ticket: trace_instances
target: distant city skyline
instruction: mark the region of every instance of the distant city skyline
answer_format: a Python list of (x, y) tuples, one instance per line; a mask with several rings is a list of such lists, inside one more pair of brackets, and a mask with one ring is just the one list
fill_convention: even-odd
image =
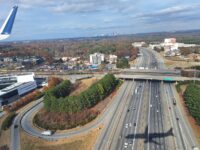
[[(157, 0), (146, 1), (144, 0), (136, 0), (134, 1), (128, 0), (61, 0), (57, 1), (53, 0), (45, 1), (47, 0), (37, 0), (33, 1), (29, 0), (21, 0), (19, 3), (19, 10), (10, 40), (8, 41), (23, 40), (51, 39), (58, 38), (90, 37), (96, 36), (118, 34), (128, 34), (152, 32), (169, 31), (196, 29), (200, 29), (200, 2), (197, 0), (192, 0), (188, 2), (188, 0), (167, 0), (161, 2)], [(0, 26), (3, 22), (13, 5), (17, 3), (17, 0), (0, 0)]]

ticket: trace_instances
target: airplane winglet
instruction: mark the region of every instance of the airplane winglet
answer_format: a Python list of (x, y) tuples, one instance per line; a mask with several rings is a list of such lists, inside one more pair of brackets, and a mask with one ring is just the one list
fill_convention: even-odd
[(10, 12), (8, 16), (4, 22), (0, 30), (0, 40), (3, 40), (9, 37), (12, 31), (12, 28), (14, 23), (18, 8), (18, 6), (14, 6)]

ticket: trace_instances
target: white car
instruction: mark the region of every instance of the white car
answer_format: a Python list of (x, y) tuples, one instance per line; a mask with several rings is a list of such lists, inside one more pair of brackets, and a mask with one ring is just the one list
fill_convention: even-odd
[(128, 147), (128, 143), (125, 142), (124, 144), (124, 148), (127, 148)]
[(41, 134), (46, 136), (50, 136), (54, 133), (50, 130), (46, 130), (46, 131), (41, 132)]

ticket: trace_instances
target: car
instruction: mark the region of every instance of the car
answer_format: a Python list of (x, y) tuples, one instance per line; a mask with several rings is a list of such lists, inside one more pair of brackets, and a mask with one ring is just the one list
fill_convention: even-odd
[(125, 142), (124, 144), (124, 148), (127, 148), (128, 147), (128, 143)]
[(50, 130), (46, 130), (46, 131), (41, 132), (41, 134), (47, 136), (51, 136), (53, 133), (54, 132)]
[(14, 128), (18, 128), (18, 125), (16, 124), (15, 123)]
[(159, 110), (157, 110), (157, 112), (158, 114)]
[(171, 109), (171, 107), (168, 108)]
[(179, 119), (177, 116), (176, 120), (178, 121)]
[(129, 109), (126, 111), (129, 112), (131, 110)]
[(136, 126), (136, 123), (134, 123), (134, 126)]

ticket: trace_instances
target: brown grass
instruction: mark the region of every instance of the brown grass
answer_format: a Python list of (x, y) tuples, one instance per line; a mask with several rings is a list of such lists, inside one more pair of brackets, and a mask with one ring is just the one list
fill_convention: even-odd
[(80, 83), (78, 83), (76, 89), (69, 95), (77, 95), (84, 91), (88, 88), (94, 83), (98, 81), (98, 79), (96, 78), (88, 78), (90, 79), (86, 79), (80, 80)]
[(24, 132), (21, 133), (21, 149), (24, 150), (92, 150), (93, 147), (95, 142), (101, 131), (102, 127), (100, 127), (98, 128), (93, 130), (85, 134), (77, 136), (70, 138), (60, 140), (51, 142), (42, 140), (42, 139), (37, 138), (29, 136), (29, 135)]
[(160, 53), (159, 53), (162, 58), (163, 58), (165, 65), (169, 68), (173, 68), (178, 67), (185, 68), (193, 66), (199, 65), (199, 62), (188, 62), (185, 60), (181, 60), (180, 58), (176, 57), (167, 58), (162, 55), (165, 53), (162, 52)]
[(2, 132), (1, 127), (3, 121), (7, 116), (8, 115), (4, 115), (0, 120), (0, 147), (4, 145), (9, 145), (10, 143), (10, 129), (6, 130), (7, 131), (3, 131)]

